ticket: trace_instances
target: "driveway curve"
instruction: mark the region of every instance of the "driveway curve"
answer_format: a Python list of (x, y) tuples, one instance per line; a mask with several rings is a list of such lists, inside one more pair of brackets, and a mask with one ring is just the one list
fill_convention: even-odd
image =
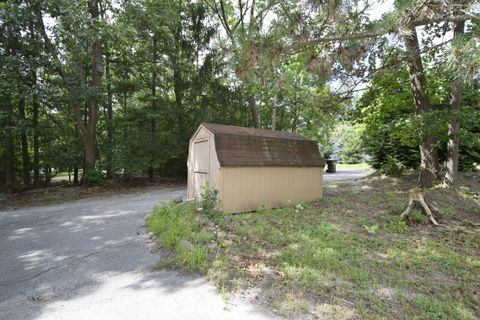
[(365, 177), (375, 172), (373, 169), (340, 169), (333, 173), (328, 173), (324, 172), (324, 174), (323, 178), (325, 183), (327, 183), (333, 181), (344, 181), (353, 180)]
[(153, 241), (145, 234), (144, 219), (158, 202), (185, 195), (185, 187), (173, 189), (159, 190), (127, 195), (121, 195), (90, 199), (58, 205), (46, 206), (5, 211), (0, 211), (0, 319), (10, 320), (21, 319), (232, 319), (269, 319), (274, 317), (245, 300), (239, 300), (229, 304), (228, 310), (214, 286), (201, 276), (189, 275), (173, 271), (153, 271), (150, 266), (162, 259), (162, 253), (154, 250)]

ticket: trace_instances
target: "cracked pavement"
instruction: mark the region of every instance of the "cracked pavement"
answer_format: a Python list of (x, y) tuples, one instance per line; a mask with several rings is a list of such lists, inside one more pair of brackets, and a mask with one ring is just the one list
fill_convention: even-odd
[(233, 299), (226, 310), (225, 305), (215, 287), (201, 276), (172, 271), (153, 271), (150, 267), (164, 257), (163, 251), (156, 251), (143, 226), (145, 216), (161, 201), (185, 195), (185, 187), (180, 188), (159, 190), (127, 195), (118, 195), (84, 200), (56, 205), (0, 211), (0, 319), (10, 320), (21, 319), (148, 319), (268, 319), (276, 317), (244, 299)]

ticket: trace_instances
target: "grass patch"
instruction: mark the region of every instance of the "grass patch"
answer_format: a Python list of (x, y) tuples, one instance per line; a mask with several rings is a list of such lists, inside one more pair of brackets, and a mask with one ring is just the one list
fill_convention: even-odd
[(206, 245), (213, 239), (214, 235), (208, 231), (206, 227), (199, 218), (193, 204), (180, 204), (168, 203), (155, 208), (153, 214), (147, 217), (146, 222), (147, 226), (158, 238), (160, 244), (164, 247), (171, 249), (173, 252), (173, 256), (166, 260), (154, 266), (154, 268), (164, 268), (172, 265), (183, 267), (189, 270), (206, 272), (208, 268), (208, 251)]
[[(259, 286), (263, 301), (281, 315), (294, 319), (304, 317), (342, 319), (360, 318), (373, 319), (480, 319), (480, 301), (478, 289), (480, 285), (480, 232), (478, 225), (480, 218), (480, 205), (453, 190), (435, 189), (429, 190), (426, 196), (436, 202), (440, 210), (441, 227), (433, 227), (422, 214), (413, 212), (407, 223), (398, 217), (407, 204), (409, 188), (415, 183), (414, 179), (373, 177), (352, 183), (337, 183), (325, 187), (324, 199), (314, 204), (293, 204), (282, 209), (271, 209), (263, 206), (256, 212), (240, 214), (223, 214), (216, 218), (223, 240), (212, 250), (208, 245), (214, 238), (213, 232), (202, 223), (193, 207), (189, 205), (159, 207), (147, 221), (159, 238), (159, 242), (175, 251), (170, 264), (204, 272), (217, 283), (223, 298), (228, 296), (234, 291)], [(190, 241), (200, 252), (186, 251), (178, 247), (181, 238)], [(477, 185), (471, 181), (471, 189)]]
[(448, 298), (443, 301), (438, 300), (434, 298), (428, 297), (422, 297), (414, 301), (422, 312), (421, 316), (418, 318), (426, 320), (434, 319), (457, 320), (475, 319), (476, 318), (473, 313), (469, 310), (465, 309), (462, 305), (455, 302), (453, 298)]

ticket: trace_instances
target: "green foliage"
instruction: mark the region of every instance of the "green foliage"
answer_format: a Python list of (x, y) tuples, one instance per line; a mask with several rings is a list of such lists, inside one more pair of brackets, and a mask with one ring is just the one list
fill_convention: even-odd
[(201, 199), (202, 203), (202, 211), (208, 218), (215, 219), (220, 213), (218, 209), (219, 204), (218, 195), (218, 191), (213, 185), (208, 182), (206, 182), (202, 187)]
[[(366, 15), (369, 10), (353, 2), (343, 7), (320, 4), (306, 10), (301, 1), (280, 5), (275, 1), (257, 0), (240, 10), (236, 1), (223, 1), (223, 6), (212, 5), (211, 1), (123, 1), (112, 7), (109, 1), (98, 2), (103, 10), (99, 18), (93, 18), (87, 2), (64, 0), (51, 2), (15, 0), (1, 3), (1, 83), (0, 140), (0, 179), (4, 185), (6, 175), (20, 188), (26, 187), (33, 168), (40, 173), (40, 183), (50, 183), (50, 172), (80, 170), (84, 165), (84, 142), (82, 123), (90, 123), (95, 132), (96, 176), (84, 176), (84, 182), (104, 184), (103, 176), (130, 179), (160, 176), (186, 176), (186, 162), (189, 138), (202, 121), (249, 126), (253, 124), (249, 101), (254, 101), (261, 128), (271, 128), (274, 106), (276, 111), (276, 129), (297, 132), (318, 141), (323, 155), (328, 156), (339, 150), (343, 162), (358, 163), (365, 152), (372, 156), (372, 166), (387, 173), (418, 167), (418, 144), (420, 137), (438, 134), (442, 161), (445, 155), (446, 122), (454, 116), (447, 112), (451, 79), (465, 74), (468, 81), (463, 90), (460, 169), (471, 170), (480, 162), (480, 119), (478, 91), (477, 44), (478, 22), (467, 23), (468, 37), (454, 43), (454, 50), (438, 49), (422, 56), (427, 63), (428, 93), (435, 111), (426, 116), (414, 116), (407, 69), (397, 61), (404, 61), (404, 53), (382, 36), (373, 41), (341, 41), (335, 46), (309, 38), (301, 21), (312, 28), (315, 38), (394, 28), (408, 5), (407, 1), (374, 23)], [(357, 101), (357, 112), (342, 129), (341, 146), (332, 143), (339, 120), (344, 121), (350, 95), (347, 88), (359, 79), (373, 74), (368, 91)], [(97, 39), (101, 45), (101, 85), (92, 85), (92, 46)], [(425, 30), (426, 48), (440, 32), (434, 25)], [(89, 101), (97, 101), (92, 110), (98, 110), (98, 120), (91, 114)], [(25, 186), (20, 186), (22, 170), (27, 176)], [(45, 33), (38, 18), (42, 16), (47, 23)], [(80, 101), (81, 108), (74, 114), (72, 105)], [(380, 61), (386, 65), (376, 71)]]
[(321, 286), (320, 287), (330, 286), (331, 279), (328, 279), (328, 274), (335, 272), (341, 272), (349, 281), (353, 281), (360, 286), (364, 286), (367, 276), (360, 266), (361, 248), (355, 247), (348, 237), (345, 237), (341, 234), (331, 225), (327, 223), (321, 223), (314, 227), (302, 229), (302, 232), (287, 236), (289, 242), (298, 243), (298, 250), (286, 250), (279, 257), (279, 261), (286, 270), (287, 278), (293, 280), (298, 281), (303, 285), (309, 287)]
[(379, 230), (380, 226), (379, 224), (375, 224), (371, 226), (365, 225), (363, 225), (363, 226), (367, 232), (367, 233), (372, 234), (374, 234)]
[(415, 300), (415, 302), (422, 312), (422, 316), (418, 319), (426, 320), (429, 319), (448, 320), (452, 319), (452, 320), (456, 319), (460, 320), (475, 319), (475, 315), (471, 311), (467, 310), (462, 306), (453, 302), (456, 300), (449, 297), (443, 301), (427, 296), (423, 296)]
[(406, 222), (399, 217), (395, 217), (387, 224), (387, 228), (392, 231), (396, 233), (406, 233), (408, 230), (408, 226)]
[[(202, 224), (198, 222), (196, 210), (193, 204), (182, 204), (166, 203), (154, 209), (154, 213), (146, 218), (146, 223), (150, 231), (154, 233), (158, 238), (161, 245), (174, 251), (173, 255), (167, 263), (162, 263), (156, 267), (160, 268), (173, 264), (192, 270), (206, 271), (208, 265), (206, 243), (212, 239), (213, 235), (209, 234)], [(190, 242), (194, 248), (187, 248), (181, 244), (182, 240)]]
[(191, 251), (179, 245), (178, 244), (176, 251), (174, 260), (175, 264), (179, 266), (184, 267), (189, 270), (196, 271), (196, 270), (206, 272), (208, 268), (208, 254), (207, 256), (208, 250), (204, 247), (194, 247)]
[(346, 124), (343, 131), (343, 142), (341, 146), (341, 151), (340, 155), (342, 163), (353, 164), (357, 164), (362, 162), (364, 153), (363, 148), (362, 141), (365, 129), (365, 124), (358, 124), (352, 125)]
[(86, 184), (91, 185), (104, 185), (106, 182), (105, 175), (104, 177), (103, 173), (94, 169), (89, 169), (91, 170), (85, 170), (85, 171), (82, 178), (86, 181)]
[[(446, 124), (450, 118), (449, 107), (450, 91), (445, 89), (449, 87), (444, 74), (435, 69), (427, 69), (429, 84), (429, 92), (436, 93), (431, 95), (433, 111), (422, 117), (415, 115), (413, 100), (406, 69), (379, 72), (372, 80), (371, 85), (358, 101), (355, 116), (366, 126), (363, 135), (363, 146), (367, 154), (371, 156), (370, 162), (374, 168), (389, 174), (417, 168), (420, 160), (418, 145), (421, 137), (432, 135), (439, 137), (440, 160), (444, 160), (446, 156), (447, 128)], [(480, 146), (479, 116), (478, 107), (480, 101), (476, 93), (476, 86), (464, 86), (461, 116), (456, 118), (461, 122), (460, 157), (460, 170), (474, 170), (474, 163), (480, 163), (478, 151)]]
[(409, 213), (408, 217), (410, 221), (411, 221), (414, 223), (425, 224), (429, 223), (429, 219), (428, 216), (421, 211), (417, 209), (412, 209)]
[[(44, 2), (33, 5), (21, 0), (5, 3), (6, 10), (0, 11), (1, 19), (14, 29), (12, 40), (16, 48), (1, 54), (2, 64), (10, 69), (2, 69), (2, 102), (11, 100), (13, 108), (7, 119), (12, 120), (15, 168), (26, 167), (21, 158), (21, 133), (26, 132), (30, 156), (33, 160), (33, 134), (39, 138), (39, 162), (30, 164), (36, 166), (40, 172), (49, 172), (51, 167), (65, 171), (83, 167), (84, 160), (83, 140), (70, 105), (74, 99), (84, 100), (97, 94), (99, 114), (95, 139), (97, 146), (96, 172), (104, 174), (111, 167), (110, 175), (129, 179), (148, 175), (185, 176), (188, 140), (200, 122), (213, 122), (242, 125), (248, 124), (249, 113), (245, 105), (244, 89), (233, 84), (228, 78), (229, 71), (218, 47), (213, 42), (217, 27), (211, 22), (209, 9), (202, 2), (156, 1), (123, 2), (111, 13), (106, 5), (107, 14), (97, 21), (92, 21), (86, 4), (68, 0), (57, 2), (53, 5)], [(92, 43), (97, 36), (102, 44), (103, 77), (101, 91), (91, 88), (88, 70)], [(54, 26), (48, 35), (52, 43), (59, 48), (60, 65), (52, 65), (52, 55), (45, 44), (35, 16), (31, 11), (36, 9), (50, 17)], [(38, 126), (32, 126), (33, 106), (36, 102), (39, 109)], [(17, 110), (22, 100), (26, 106), (26, 120), (19, 119)], [(93, 177), (85, 176), (84, 182), (104, 184), (101, 174)], [(2, 106), (0, 140), (4, 141), (4, 115)], [(4, 162), (5, 150), (2, 143), (0, 149), (0, 161)], [(59, 69), (64, 70), (66, 81), (59, 81)], [(81, 108), (81, 118), (88, 120), (90, 115)], [(84, 63), (86, 75), (79, 74), (79, 66)], [(112, 102), (112, 118), (108, 114), (108, 100)], [(0, 171), (1, 185), (5, 181), (2, 164)], [(7, 38), (1, 37), (2, 47), (7, 46)], [(79, 82), (85, 81), (85, 88), (81, 91)], [(34, 76), (28, 73), (38, 70)]]
[(159, 240), (162, 245), (171, 249), (175, 248), (180, 240), (184, 239), (189, 240), (194, 226), (192, 223), (196, 222), (194, 208), (192, 204), (184, 205), (176, 205), (172, 203), (167, 203), (154, 209), (154, 213), (152, 215), (148, 216), (146, 221), (149, 228), (155, 235), (159, 236)]
[(357, 103), (358, 117), (363, 121), (365, 128), (363, 143), (366, 151), (371, 157), (370, 163), (376, 169), (389, 173), (409, 168), (415, 168), (419, 163), (417, 127), (414, 123), (413, 111), (414, 112), (412, 95), (408, 83), (408, 75), (403, 69), (402, 72), (382, 72), (372, 80), (370, 88)]

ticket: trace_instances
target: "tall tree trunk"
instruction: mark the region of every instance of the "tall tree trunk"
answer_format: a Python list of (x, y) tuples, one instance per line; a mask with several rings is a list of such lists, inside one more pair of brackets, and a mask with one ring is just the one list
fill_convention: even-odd
[(292, 132), (296, 132), (297, 131), (298, 121), (298, 104), (296, 95), (294, 95), (293, 108), (293, 112), (291, 130)]
[(5, 131), (4, 137), (5, 149), (4, 166), (5, 174), (5, 188), (8, 193), (13, 192), (15, 183), (15, 145), (12, 130), (13, 123), (12, 119), (13, 109), (12, 105), (9, 101), (4, 104), (5, 112), (6, 116), (5, 121), (4, 131)]
[[(153, 66), (152, 71), (152, 81), (151, 88), (152, 100), (151, 104), (152, 110), (152, 115), (150, 121), (150, 131), (152, 142), (155, 138), (156, 124), (155, 118), (156, 106), (156, 99), (157, 77), (157, 58), (158, 60), (157, 53), (157, 40), (156, 35), (153, 36), (152, 57), (152, 62)], [(151, 157), (150, 161), (150, 165), (148, 169), (148, 174), (149, 178), (154, 178), (154, 168), (153, 163), (155, 160), (154, 149), (152, 148), (150, 157)]]
[[(93, 43), (91, 54), (91, 83), (94, 93), (87, 100), (87, 107), (88, 121), (84, 123), (81, 112), (81, 106), (82, 104), (74, 87), (68, 87), (69, 94), (73, 98), (72, 106), (77, 124), (82, 132), (84, 143), (85, 163), (84, 165), (83, 180), (87, 185), (89, 182), (89, 172), (95, 170), (96, 155), (95, 154), (96, 148), (95, 141), (98, 116), (98, 96), (101, 86), (101, 80), (103, 72), (102, 60), (101, 43), (100, 39), (96, 38)], [(39, 31), (44, 41), (44, 44), (51, 57), (57, 62), (54, 67), (60, 76), (65, 82), (69, 82), (59, 57), (59, 51), (51, 41), (46, 30), (43, 19), (43, 15), (40, 6), (33, 7)], [(88, 8), (93, 24), (98, 27), (100, 17), (99, 0), (88, 0)], [(92, 88), (86, 88), (85, 79), (84, 61), (80, 58), (77, 62), (77, 66), (79, 85), (81, 91), (85, 91)]]
[[(0, 101), (4, 110), (1, 120), (3, 118), (2, 128), (4, 133), (4, 147), (5, 151), (4, 159), (5, 181), (5, 186), (6, 192), (10, 193), (14, 190), (16, 170), (15, 161), (15, 144), (13, 132), (13, 128), (14, 124), (13, 119), (13, 110), (12, 99), (7, 88), (4, 93), (3, 87), (0, 95), (4, 100)], [(5, 44), (5, 51), (6, 55), (14, 57), (16, 54), (16, 50), (18, 45), (15, 33), (12, 27), (7, 23), (3, 23), (2, 33), (0, 33), (2, 37), (2, 44)]]
[[(175, 100), (177, 112), (178, 126), (178, 134), (182, 136), (185, 132), (184, 127), (184, 122), (183, 101), (182, 103), (183, 97), (183, 83), (181, 75), (181, 71), (180, 73), (178, 66), (174, 66), (174, 86)], [(176, 57), (175, 60), (175, 64), (176, 64), (178, 60)]]
[[(461, 98), (462, 92), (461, 83), (461, 79), (457, 78), (452, 81), (451, 88), (450, 113), (450, 120), (448, 124), (448, 136), (449, 138), (447, 144), (447, 169), (444, 181), (444, 186), (449, 187), (455, 184), (458, 171), (459, 150), (460, 136), (460, 120)], [(456, 40), (464, 34), (464, 30), (465, 22), (459, 22), (455, 24), (454, 35), (454, 41)]]
[[(34, 182), (34, 186), (38, 186), (40, 182), (40, 167), (39, 144), (39, 130), (38, 126), (39, 116), (39, 106), (37, 97), (34, 93), (32, 102), (33, 112), (33, 162)], [(36, 72), (32, 72), (32, 79), (34, 82), (35, 87), (36, 85)]]
[(272, 130), (276, 130), (276, 126), (277, 110), (277, 96), (275, 95), (272, 102)]
[(79, 184), (79, 170), (78, 166), (75, 166), (73, 171), (74, 175), (74, 179), (73, 182), (76, 186), (77, 185)]
[(51, 167), (50, 165), (46, 165), (45, 168), (45, 184), (48, 185), (50, 184), (52, 175), (51, 172)]
[[(127, 130), (128, 129), (126, 123), (128, 111), (127, 108), (127, 101), (128, 95), (127, 97), (127, 92), (124, 92), (123, 95), (123, 109), (124, 115), (123, 134), (123, 141), (126, 142), (127, 140), (128, 133)], [(129, 174), (128, 169), (129, 168), (125, 167), (123, 169), (123, 176), (125, 180), (127, 178)]]
[[(39, 110), (38, 97), (36, 92), (37, 84), (37, 68), (34, 63), (31, 67), (31, 86), (35, 89), (32, 95), (32, 114), (33, 136), (33, 182), (35, 187), (39, 185), (40, 179), (39, 138), (38, 126)], [(38, 2), (33, 4), (29, 4), (30, 8), (31, 19), (29, 21), (29, 26), (30, 38), (33, 44), (38, 44), (38, 30), (35, 30), (34, 24), (35, 22), (34, 16), (36, 11), (37, 13), (39, 6)]]
[(112, 179), (113, 153), (113, 98), (112, 83), (110, 71), (110, 56), (108, 52), (106, 55), (106, 69), (107, 91), (107, 135), (108, 145), (107, 160), (106, 175), (107, 179)]
[(28, 146), (28, 142), (26, 130), (23, 128), (26, 124), (25, 105), (25, 100), (21, 98), (19, 105), (19, 118), (22, 123), (21, 141), (22, 157), (22, 178), (24, 186), (30, 186), (30, 162)]
[(180, 137), (182, 141), (185, 134), (184, 121), (185, 116), (183, 107), (184, 85), (180, 68), (181, 61), (183, 48), (182, 47), (182, 41), (181, 37), (182, 33), (182, 25), (178, 24), (174, 34), (175, 38), (175, 49), (174, 53), (171, 58), (173, 67), (174, 87), (175, 98), (176, 108), (176, 112), (178, 124), (177, 133), (179, 138)]
[(258, 114), (257, 109), (255, 97), (254, 95), (251, 95), (248, 100), (249, 107), (250, 109), (254, 127), (257, 128), (261, 127), (260, 126), (260, 123)]
[[(95, 152), (95, 133), (89, 130), (84, 136), (85, 158), (85, 166), (84, 170), (86, 171), (90, 171), (95, 170), (96, 155)], [(90, 178), (88, 177), (87, 177), (87, 181)], [(84, 171), (84, 175), (85, 177), (85, 173)], [(88, 181), (84, 182), (88, 183)]]
[[(98, 119), (98, 97), (101, 87), (101, 80), (103, 72), (102, 59), (102, 45), (100, 39), (96, 38), (93, 42), (91, 56), (91, 85), (94, 89), (95, 93), (87, 99), (88, 115), (88, 120), (83, 131), (85, 154), (85, 170), (83, 174), (83, 181), (85, 184), (89, 184), (91, 175), (95, 170), (96, 158), (96, 127)], [(89, 3), (89, 9), (92, 20), (97, 21), (100, 16), (99, 4), (97, 0), (91, 0)]]
[[(423, 67), (417, 33), (415, 28), (413, 28), (410, 35), (404, 37), (405, 45), (408, 55), (409, 53), (408, 61), (411, 85), (414, 99), (415, 111), (417, 115), (424, 116), (431, 111), (431, 103), (426, 91), (427, 89), (426, 77)], [(419, 146), (421, 158), (420, 169), (419, 184), (423, 187), (432, 187), (437, 177), (438, 163), (438, 153), (436, 149), (437, 138), (429, 132), (425, 132), (427, 126), (423, 125), (421, 129), (420, 145)]]

